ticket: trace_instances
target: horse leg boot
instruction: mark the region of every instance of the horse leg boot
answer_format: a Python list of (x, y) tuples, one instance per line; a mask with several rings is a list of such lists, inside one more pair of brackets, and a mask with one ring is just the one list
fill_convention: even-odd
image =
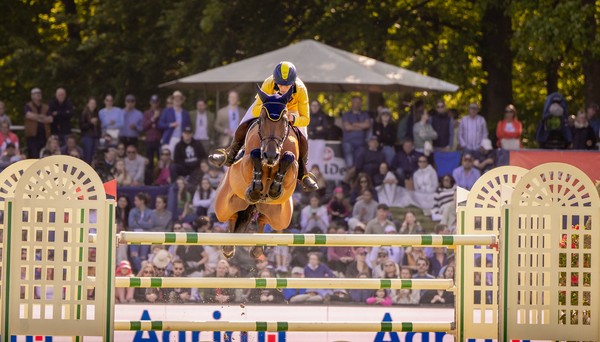
[(309, 172), (307, 165), (308, 159), (308, 142), (305, 136), (301, 133), (295, 127), (296, 135), (298, 136), (299, 152), (299, 163), (298, 178), (303, 188), (304, 192), (311, 192), (315, 191), (319, 189), (319, 187), (315, 180), (315, 176)]
[[(263, 214), (262, 213), (258, 215), (257, 224), (257, 233), (260, 234), (264, 233), (264, 230), (265, 226), (268, 222), (267, 221), (267, 217)], [(258, 246), (253, 246), (250, 251), (250, 254), (256, 259), (260, 258), (264, 253), (264, 247), (260, 245), (256, 245)]]
[(253, 179), (251, 183), (246, 192), (246, 199), (250, 204), (254, 204), (260, 201), (261, 197), (261, 193), (263, 189), (262, 180), (262, 165), (261, 150), (258, 148), (251, 151), (250, 155), (253, 165)]
[(219, 149), (215, 152), (209, 155), (208, 159), (210, 163), (214, 165), (219, 167), (226, 166), (228, 167), (232, 165), (236, 157), (244, 143), (246, 135), (251, 123), (251, 120), (240, 124), (236, 130), (231, 145), (225, 149)]
[[(228, 259), (232, 258), (234, 256), (235, 252), (235, 246), (222, 246), (222, 252), (224, 257)], [(229, 233), (235, 233), (235, 228), (238, 215), (236, 212), (229, 220), (228, 223), (228, 227)]]
[(282, 195), (283, 185), (282, 186), (284, 176), (285, 176), (289, 168), (295, 160), (295, 156), (292, 152), (286, 151), (280, 159), (279, 166), (278, 170), (273, 179), (273, 181), (270, 186), (268, 194), (270, 198), (274, 199), (278, 199)]

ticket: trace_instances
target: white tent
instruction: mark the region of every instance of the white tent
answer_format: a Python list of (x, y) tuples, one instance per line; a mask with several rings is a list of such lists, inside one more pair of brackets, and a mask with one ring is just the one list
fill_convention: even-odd
[(277, 63), (284, 60), (294, 63), (297, 68), (299, 76), (311, 91), (364, 91), (369, 92), (402, 91), (408, 92), (421, 91), (453, 92), (459, 89), (456, 85), (367, 57), (341, 50), (313, 40), (304, 40), (298, 43), (237, 62), (159, 85), (163, 87), (186, 89), (198, 89), (224, 91), (233, 89), (254, 91), (250, 88), (253, 84), (260, 83), (270, 74)]

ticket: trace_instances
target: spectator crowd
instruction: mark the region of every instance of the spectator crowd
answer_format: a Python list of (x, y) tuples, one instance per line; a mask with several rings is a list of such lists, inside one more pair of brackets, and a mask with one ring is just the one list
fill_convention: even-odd
[[(293, 196), (295, 213), (287, 232), (338, 234), (452, 234), (456, 230), (456, 186), (470, 189), (480, 176), (497, 165), (498, 151), (520, 149), (523, 128), (514, 105), (509, 104), (496, 126), (494, 145), (488, 134), (488, 125), (476, 102), (469, 104), (463, 117), (439, 99), (429, 111), (423, 101), (417, 99), (406, 114), (395, 120), (390, 109), (381, 107), (374, 114), (364, 110), (361, 97), (356, 96), (338, 121), (323, 112), (318, 101), (311, 101), (311, 120), (308, 129), (310, 140), (339, 140), (346, 166), (344, 181), (326, 180), (316, 164), (311, 167), (320, 189), (309, 195), (298, 190)], [(12, 124), (0, 100), (0, 169), (24, 158), (41, 158), (52, 155), (69, 155), (82, 159), (93, 166), (104, 181), (115, 179), (118, 185), (116, 219), (118, 231), (185, 232), (227, 232), (227, 223), (219, 222), (214, 213), (214, 196), (225, 170), (208, 164), (207, 152), (228, 145), (246, 110), (240, 106), (237, 92), (229, 92), (227, 105), (214, 113), (209, 111), (205, 99), (197, 99), (191, 112), (185, 109), (185, 96), (177, 90), (162, 103), (157, 95), (150, 96), (148, 104), (140, 103), (134, 95), (126, 95), (123, 107), (116, 105), (112, 94), (104, 95), (102, 109), (93, 97), (79, 111), (71, 102), (64, 88), (57, 89), (53, 98), (46, 104), (39, 88), (34, 88), (23, 110), (25, 145), (12, 130)], [(447, 279), (454, 277), (454, 255), (445, 248), (402, 247), (271, 247), (258, 259), (254, 259), (245, 248), (238, 248), (234, 258), (223, 259), (219, 246), (152, 246), (133, 245), (117, 247), (117, 276), (194, 277), (261, 277)], [(404, 290), (252, 289), (162, 289), (116, 289), (117, 302), (185, 303), (189, 302), (234, 303), (318, 303), (341, 302), (388, 306), (396, 304), (453, 304), (454, 297), (450, 292), (434, 290)], [(536, 135), (540, 148), (596, 150), (599, 134), (598, 105), (592, 104), (570, 116), (564, 96), (556, 93), (548, 95)], [(456, 167), (444, 157), (458, 151), (460, 156)], [(163, 193), (150, 197), (148, 189), (165, 189)], [(127, 195), (125, 189), (138, 189), (133, 196)], [(73, 128), (80, 129), (78, 137)]]

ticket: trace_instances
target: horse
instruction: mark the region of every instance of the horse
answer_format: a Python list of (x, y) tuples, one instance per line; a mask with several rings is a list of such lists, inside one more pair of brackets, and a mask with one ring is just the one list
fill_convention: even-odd
[[(290, 224), (293, 211), (292, 195), (297, 183), (298, 166), (297, 157), (299, 153), (298, 139), (288, 119), (286, 106), (292, 96), (292, 88), (284, 95), (268, 95), (257, 86), (259, 98), (263, 101), (259, 117), (252, 123), (248, 131), (241, 154), (227, 171), (217, 189), (215, 199), (215, 212), (219, 222), (228, 222), (228, 232), (233, 233), (243, 233), (248, 231), (248, 226), (257, 215), (258, 233), (263, 233), (265, 225), (269, 224), (275, 231), (285, 230)], [(223, 255), (229, 259), (235, 254), (235, 246), (223, 246)], [(258, 259), (263, 253), (262, 245), (251, 248), (251, 254)]]

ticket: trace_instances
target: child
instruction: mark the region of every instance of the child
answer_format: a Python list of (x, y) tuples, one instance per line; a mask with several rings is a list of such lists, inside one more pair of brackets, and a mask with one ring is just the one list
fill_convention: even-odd
[(379, 289), (375, 292), (374, 296), (367, 298), (366, 303), (369, 304), (379, 304), (383, 306), (391, 306), (392, 302), (391, 298), (389, 295), (388, 291), (385, 289)]
[[(118, 303), (134, 303), (135, 301), (133, 297), (135, 288), (115, 288), (116, 299)], [(130, 263), (126, 260), (122, 260), (119, 264), (116, 271), (116, 276), (121, 277), (133, 277)]]

